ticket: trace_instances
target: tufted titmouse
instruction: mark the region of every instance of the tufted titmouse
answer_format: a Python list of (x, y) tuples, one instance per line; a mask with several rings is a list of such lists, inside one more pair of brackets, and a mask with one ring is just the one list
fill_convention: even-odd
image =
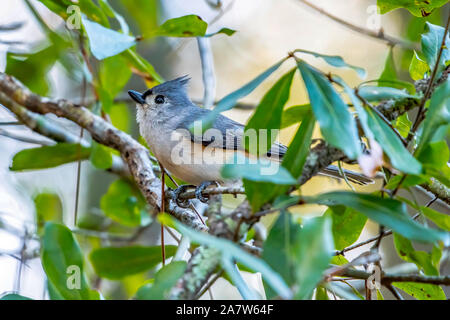
[[(239, 123), (219, 114), (209, 130), (198, 134), (194, 130), (192, 134), (189, 129), (192, 124), (208, 115), (211, 111), (197, 106), (191, 101), (185, 89), (189, 79), (185, 76), (158, 85), (142, 93), (132, 90), (127, 91), (137, 105), (137, 120), (141, 134), (158, 160), (170, 173), (188, 183), (198, 186), (196, 194), (200, 200), (205, 201), (200, 192), (213, 182), (218, 183), (228, 183), (221, 177), (221, 169), (227, 159), (233, 158), (238, 154), (248, 157), (252, 157), (242, 145), (244, 134), (244, 126)], [(280, 163), (287, 150), (287, 147), (275, 141), (267, 153), (261, 157)], [(358, 173), (345, 170), (346, 177), (354, 183), (363, 184), (371, 183), (372, 180)], [(337, 167), (329, 166), (321, 172), (321, 174), (338, 178), (342, 178)]]

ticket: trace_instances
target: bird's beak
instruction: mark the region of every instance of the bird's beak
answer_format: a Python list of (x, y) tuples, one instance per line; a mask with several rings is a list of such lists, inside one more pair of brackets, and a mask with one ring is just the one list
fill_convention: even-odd
[(136, 102), (140, 104), (144, 104), (145, 103), (145, 99), (143, 98), (142, 94), (138, 92), (133, 90), (129, 90), (128, 93), (132, 99)]

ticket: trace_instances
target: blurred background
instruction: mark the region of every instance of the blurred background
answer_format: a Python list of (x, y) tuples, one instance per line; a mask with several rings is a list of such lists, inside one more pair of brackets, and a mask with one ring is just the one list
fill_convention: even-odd
[[(342, 56), (348, 63), (367, 69), (367, 79), (360, 79), (351, 69), (334, 69), (317, 59), (305, 56), (308, 61), (322, 70), (339, 74), (348, 83), (355, 86), (365, 80), (377, 79), (382, 71), (390, 48), (383, 42), (355, 32), (319, 13), (298, 0), (251, 0), (241, 1), (221, 0), (168, 0), (162, 1), (148, 0), (155, 10), (151, 12), (136, 10), (142, 1), (110, 0), (112, 7), (125, 17), (134, 35), (138, 35), (170, 18), (191, 14), (198, 15), (209, 24), (208, 33), (227, 27), (238, 31), (232, 36), (218, 35), (207, 39), (206, 45), (210, 47), (216, 84), (214, 96), (217, 100), (248, 82), (294, 49), (304, 49), (325, 54)], [(35, 299), (47, 298), (45, 277), (39, 259), (31, 259), (39, 247), (32, 235), (36, 229), (35, 195), (44, 192), (56, 193), (61, 198), (63, 218), (67, 226), (72, 226), (75, 207), (78, 164), (74, 163), (40, 171), (11, 172), (9, 168), (13, 154), (25, 148), (37, 147), (35, 143), (20, 142), (0, 135), (0, 293), (13, 290)], [(194, 38), (157, 38), (150, 41), (144, 40), (139, 43), (137, 49), (166, 80), (187, 74), (191, 77), (189, 93), (194, 101), (202, 102), (204, 91), (198, 41)], [(418, 40), (424, 23), (401, 9), (381, 16), (376, 13), (376, 0), (314, 0), (315, 5), (353, 24), (376, 31), (382, 29), (386, 34), (414, 41)], [(45, 46), (45, 33), (28, 5), (23, 0), (1, 0), (0, 25), (23, 21), (23, 27), (15, 31), (0, 34), (0, 70), (4, 72), (7, 62), (7, 52), (29, 52)], [(94, 169), (88, 160), (81, 163), (78, 211), (79, 224), (109, 226), (113, 224), (101, 212), (99, 202), (111, 182), (116, 179), (113, 175)], [(82, 89), (79, 75), (70, 73), (58, 63), (49, 66), (41, 76), (48, 78), (47, 96), (81, 101)], [(108, 298), (130, 298), (146, 275), (140, 274), (120, 281), (104, 281), (98, 284)], [(134, 104), (122, 103), (114, 106), (112, 117), (113, 123), (137, 136)], [(387, 270), (410, 270), (411, 266), (398, 258), (393, 247), (392, 238), (386, 237), (382, 242), (383, 263)], [(345, 184), (328, 178), (316, 177), (301, 189), (305, 195), (329, 190), (350, 188)], [(279, 77), (295, 65), (289, 61), (242, 102), (255, 106), (265, 93)], [(39, 2), (33, 0), (29, 2), (43, 20), (54, 30), (64, 28), (64, 21)], [(295, 77), (287, 107), (308, 102), (308, 98), (300, 77)], [(211, 288), (215, 299), (240, 298), (238, 291), (222, 279)], [(411, 53), (395, 47), (394, 52), (399, 78), (409, 79), (407, 68)], [(159, 243), (159, 226), (147, 228), (138, 241), (149, 245)], [(252, 111), (247, 109), (233, 109), (224, 114), (242, 123), (246, 122)], [(321, 215), (326, 207), (304, 205), (295, 215)], [(45, 140), (22, 126), (7, 128), (12, 133), (32, 139)], [(134, 74), (124, 89), (145, 90), (146, 84)], [(368, 222), (359, 240), (370, 238), (378, 233), (378, 225)], [(282, 129), (279, 140), (288, 145), (298, 126)], [(430, 15), (427, 19), (441, 25), (442, 12), (448, 12), (448, 5)], [(78, 240), (87, 247), (100, 245), (100, 239), (79, 236)], [(258, 275), (246, 275), (252, 286), (262, 290), (262, 285)], [(15, 120), (4, 108), (0, 108), (0, 121)], [(415, 197), (421, 203), (427, 202), (427, 197), (421, 193), (408, 194), (404, 197)], [(225, 205), (231, 207), (240, 201), (225, 196)], [(68, 122), (62, 122), (67, 129), (79, 134), (78, 129)], [(380, 185), (359, 188), (366, 193), (377, 189)], [(275, 217), (268, 217), (262, 224), (268, 228)], [(346, 256), (349, 260), (362, 252), (355, 250)], [(43, 82), (38, 73), (30, 71), (30, 75)], [(21, 264), (21, 257), (31, 257)], [(439, 212), (445, 210), (435, 203)], [(118, 231), (128, 231), (113, 225)], [(168, 243), (174, 241), (167, 235)], [(317, 130), (314, 137), (321, 136)], [(88, 99), (93, 93), (88, 91)]]

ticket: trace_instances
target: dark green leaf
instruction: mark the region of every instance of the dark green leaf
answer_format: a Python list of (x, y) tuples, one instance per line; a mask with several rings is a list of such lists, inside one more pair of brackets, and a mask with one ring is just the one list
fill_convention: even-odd
[(280, 129), (282, 129), (290, 126), (297, 123), (301, 122), (306, 115), (311, 111), (311, 106), (310, 104), (306, 104), (304, 105), (298, 105), (290, 107), (284, 110), (282, 116), (282, 120)]
[(155, 275), (154, 282), (151, 284), (147, 284), (139, 288), (136, 295), (136, 299), (141, 300), (161, 300), (168, 299), (168, 291), (175, 285), (178, 280), (184, 273), (188, 264), (184, 261), (174, 261), (160, 269)]
[(424, 215), (429, 219), (434, 222), (437, 226), (447, 231), (450, 231), (450, 215), (443, 213), (441, 213), (428, 207), (421, 207), (421, 210)]
[(126, 180), (121, 179), (113, 182), (110, 186), (106, 194), (102, 196), (100, 203), (101, 208), (106, 215), (112, 219), (124, 225), (133, 227), (141, 225), (142, 218), (148, 214), (145, 209), (145, 201), (138, 190)]
[(446, 62), (450, 60), (450, 38), (448, 32), (445, 41), (445, 45), (438, 63), (438, 57), (439, 53), (442, 43), (444, 35), (445, 29), (442, 27), (426, 22), (426, 33), (422, 34), (422, 38), (421, 42), (422, 46), (422, 51), (431, 71), (438, 64), (438, 71), (437, 75), (445, 68)]
[(368, 124), (375, 137), (375, 139), (380, 145), (389, 157), (391, 162), (394, 167), (403, 172), (413, 174), (420, 174), (422, 171), (422, 166), (411, 154), (404, 146), (401, 140), (387, 124), (372, 110), (367, 110), (368, 118)]
[(93, 55), (99, 60), (101, 60), (113, 56), (122, 52), (135, 45), (136, 41), (134, 37), (106, 28), (99, 24), (95, 22), (89, 20), (85, 18), (82, 18), (82, 22), (84, 26), (89, 39), (90, 48)]
[(296, 266), (294, 270), (296, 282), (299, 287), (295, 295), (295, 299), (310, 299), (314, 289), (323, 277), (323, 273), (327, 269), (332, 256), (334, 247), (331, 229), (331, 221), (327, 216), (305, 219), (303, 226), (293, 247), (292, 252), (294, 256)]
[(332, 221), (332, 229), (334, 242), (336, 250), (341, 250), (350, 245), (354, 243), (359, 237), (365, 225), (367, 220), (366, 216), (351, 208), (346, 207), (342, 206), (336, 206), (328, 208), (327, 212), (331, 213)]
[[(305, 161), (310, 149), (310, 143), (315, 124), (315, 120), (311, 110), (310, 110), (303, 120), (301, 125), (298, 130), (285, 155), (281, 164), (282, 167), (287, 169), (290, 174), (297, 180), (301, 175)], [(276, 185), (272, 183), (263, 183), (244, 180), (244, 185), (247, 197), (251, 204), (254, 211), (259, 210), (261, 206), (276, 198), (276, 197), (285, 193), (289, 190), (289, 186), (285, 185)]]
[[(111, 279), (120, 279), (124, 277), (146, 271), (154, 267), (162, 261), (161, 248), (159, 245), (150, 247), (138, 246), (116, 247), (105, 247), (93, 250), (90, 255), (90, 261), (91, 261), (96, 273), (101, 277)], [(177, 247), (172, 245), (166, 245), (165, 248), (166, 257), (170, 257), (175, 254)]]
[(75, 161), (87, 159), (90, 154), (90, 149), (77, 144), (59, 143), (52, 146), (45, 146), (37, 148), (25, 149), (20, 151), (14, 155), (10, 169), (10, 170), (15, 171), (50, 168)]
[(355, 120), (348, 111), (348, 107), (337, 93), (330, 83), (319, 71), (300, 60), (298, 63), (298, 67), (303, 77), (315, 117), (319, 123), (322, 134), (327, 141), (334, 146), (343, 150), (349, 158), (353, 159), (358, 157), (361, 152), (361, 148), (358, 136)]
[[(245, 139), (245, 147), (250, 153), (259, 155), (266, 154), (274, 142), (276, 135), (271, 134), (273, 129), (277, 133), (280, 128), (283, 109), (289, 97), (292, 80), (296, 69), (293, 69), (278, 80), (275, 84), (265, 95), (257, 107), (253, 115), (248, 122), (245, 128), (246, 133), (249, 130), (256, 133), (257, 141)], [(261, 128), (265, 133), (265, 141), (259, 141), (263, 139), (260, 135)]]
[(427, 143), (432, 140), (433, 135), (439, 127), (443, 125), (447, 125), (450, 121), (450, 77), (445, 82), (440, 85), (434, 92), (430, 100), (429, 107), (425, 119), (423, 123), (423, 128), (421, 136), (419, 141), (419, 145), (416, 151), (418, 157), (424, 149)]
[(33, 300), (33, 299), (17, 294), (12, 293), (10, 294), (6, 294), (1, 297), (0, 296), (0, 300)]
[(83, 255), (79, 246), (69, 229), (62, 225), (50, 222), (45, 225), (42, 243), (42, 254), (41, 259), (44, 270), (49, 280), (57, 291), (64, 299), (71, 300), (81, 300), (98, 299), (98, 293), (90, 289), (83, 270), (84, 266)]
[(388, 81), (397, 80), (397, 74), (396, 67), (393, 55), (393, 47), (390, 47), (388, 55), (386, 59), (385, 65), (383, 70), (379, 78), (379, 81), (383, 82), (384, 81)]
[(410, 282), (393, 282), (392, 285), (402, 290), (408, 294), (419, 300), (447, 300), (446, 296), (443, 290), (440, 286), (431, 284), (418, 283)]
[(399, 257), (408, 262), (416, 264), (419, 270), (423, 271), (427, 275), (439, 275), (439, 272), (433, 264), (430, 254), (424, 251), (416, 251), (412, 245), (411, 241), (396, 233), (394, 233), (394, 241), (395, 247), (399, 255)]
[(368, 86), (363, 86), (358, 89), (358, 93), (361, 97), (370, 102), (377, 101), (394, 99), (415, 98), (419, 97), (410, 94), (404, 90), (394, 88), (390, 87)]
[[(279, 273), (287, 284), (292, 285), (294, 282), (294, 270), (296, 267), (293, 260), (292, 248), (294, 247), (294, 243), (298, 238), (298, 234), (301, 228), (299, 224), (293, 222), (291, 214), (286, 211), (282, 211), (271, 228), (266, 240), (264, 241), (262, 259), (275, 271)], [(264, 282), (267, 299), (272, 299), (276, 296), (276, 292), (269, 287), (269, 286)]]
[(263, 278), (280, 297), (287, 299), (291, 298), (291, 291), (280, 276), (280, 275), (273, 270), (262, 260), (246, 252), (231, 241), (215, 237), (202, 232), (195, 231), (185, 226), (167, 214), (161, 214), (159, 217), (160, 221), (166, 225), (177, 228), (176, 229), (180, 232), (196, 243), (209, 246), (217, 249), (220, 254), (226, 253), (226, 256), (257, 272), (260, 272)]
[(281, 166), (278, 162), (252, 158), (250, 159), (236, 154), (231, 163), (226, 164), (222, 167), (221, 174), (225, 179), (233, 179), (242, 178), (253, 181), (269, 182), (277, 184), (284, 184), (289, 185), (297, 182), (285, 168)]
[(298, 52), (314, 55), (316, 58), (320, 58), (322, 59), (331, 66), (340, 68), (344, 67), (349, 68), (355, 70), (360, 78), (364, 78), (366, 75), (366, 71), (362, 68), (355, 66), (349, 64), (344, 61), (342, 57), (338, 56), (333, 56), (321, 54), (318, 53), (305, 50), (299, 50), (299, 49), (295, 51)]
[(330, 206), (341, 205), (347, 206), (362, 213), (372, 220), (391, 229), (409, 239), (425, 242), (431, 242), (442, 241), (447, 244), (450, 239), (450, 234), (425, 227), (411, 219), (407, 212), (407, 209), (405, 204), (397, 200), (386, 198), (381, 198), (375, 195), (351, 192), (329, 192), (313, 197), (304, 199), (309, 203), (316, 203)]

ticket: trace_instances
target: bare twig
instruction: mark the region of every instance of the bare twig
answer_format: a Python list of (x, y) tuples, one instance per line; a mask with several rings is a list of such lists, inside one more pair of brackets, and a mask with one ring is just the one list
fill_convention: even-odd
[(408, 41), (401, 39), (388, 35), (386, 35), (382, 29), (376, 31), (361, 27), (357, 26), (330, 13), (310, 2), (306, 0), (298, 0), (298, 1), (319, 13), (336, 22), (349, 29), (369, 37), (385, 42), (391, 46), (398, 45), (406, 49), (418, 49), (417, 45)]

